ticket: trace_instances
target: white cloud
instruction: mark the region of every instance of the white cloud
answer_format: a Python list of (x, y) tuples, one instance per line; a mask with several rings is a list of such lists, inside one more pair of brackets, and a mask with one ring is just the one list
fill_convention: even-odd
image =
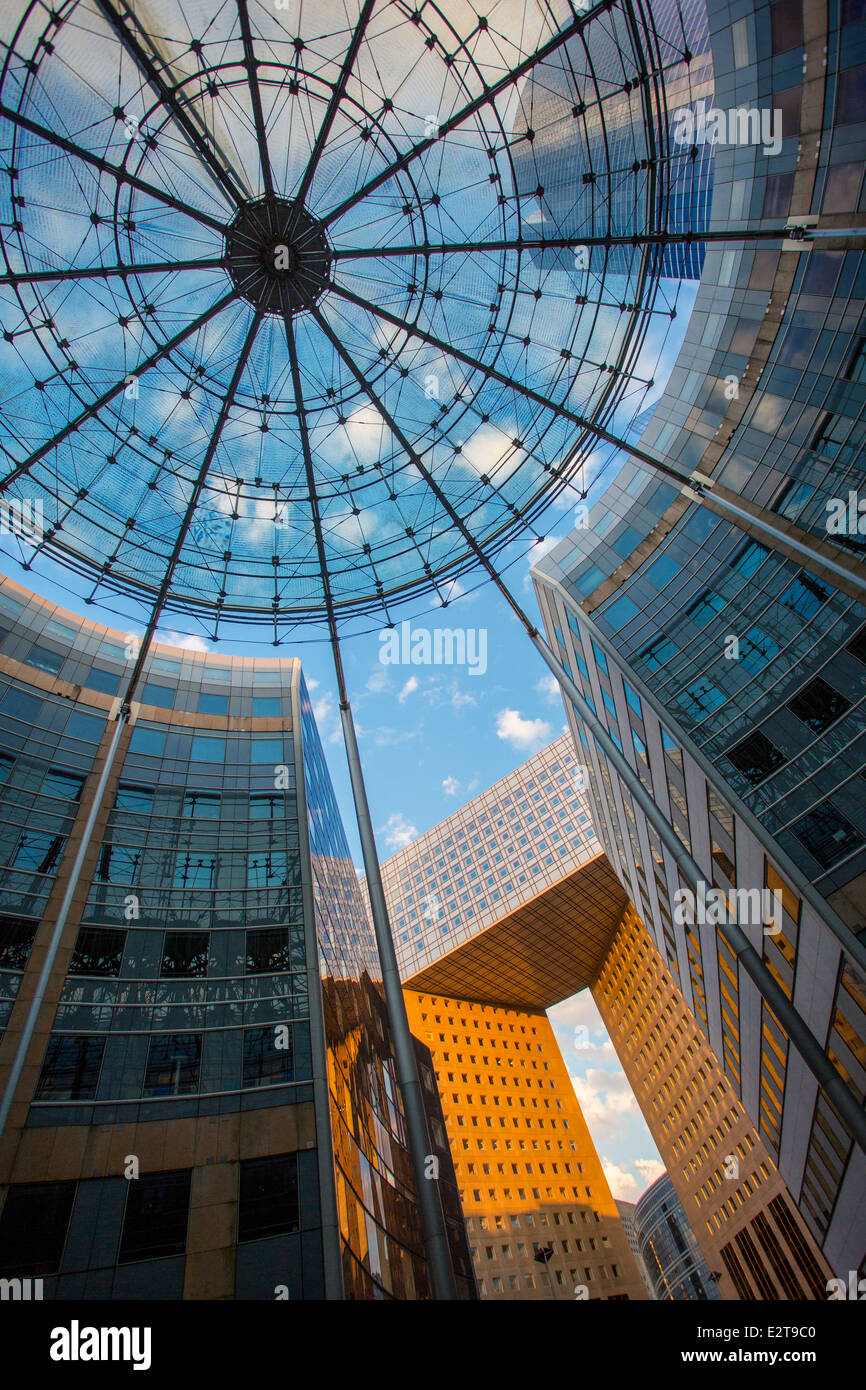
[(377, 666), (373, 670), (367, 680), (365, 688), (369, 692), (374, 694), (379, 693), (386, 689), (389, 683), (389, 678), (388, 673), (383, 666)]
[(666, 1171), (664, 1165), (660, 1160), (651, 1158), (647, 1159), (638, 1159), (634, 1161), (634, 1166), (645, 1180), (646, 1184), (650, 1185)]
[(201, 653), (207, 653), (212, 650), (211, 645), (202, 638), (193, 634), (182, 634), (175, 632), (169, 632), (166, 636), (159, 639), (174, 647)]
[(588, 1127), (596, 1144), (623, 1136), (627, 1120), (640, 1116), (639, 1107), (624, 1072), (609, 1072), (600, 1068), (589, 1068), (583, 1077), (571, 1076), (572, 1082)]
[(547, 721), (540, 719), (524, 719), (518, 711), (507, 708), (498, 713), (496, 719), (497, 736), (501, 739), (506, 740), (518, 749), (528, 749), (535, 745), (540, 745), (551, 737), (551, 726)]
[(644, 1189), (635, 1176), (624, 1166), (616, 1163), (604, 1155), (599, 1155), (601, 1164), (611, 1192), (615, 1199), (635, 1203)]
[(398, 812), (391, 815), (377, 833), (384, 834), (386, 845), (395, 851), (407, 847), (417, 837), (419, 832), (416, 827), (407, 821), (403, 814)]
[(442, 782), (442, 786), (447, 797), (455, 795), (460, 786), (460, 781), (449, 774)]
[(536, 683), (535, 690), (547, 703), (556, 703), (560, 697), (560, 689), (559, 684), (554, 675), (551, 673), (541, 677)]
[(398, 701), (401, 703), (405, 702), (409, 695), (413, 693), (418, 689), (419, 683), (415, 676), (411, 676), (405, 683), (398, 695)]

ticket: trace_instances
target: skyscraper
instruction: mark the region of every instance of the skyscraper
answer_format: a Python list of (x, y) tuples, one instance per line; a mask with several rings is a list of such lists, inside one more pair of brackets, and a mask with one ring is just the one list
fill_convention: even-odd
[[(431, 1050), (482, 1298), (644, 1298), (644, 1288), (545, 1010), (593, 979), (622, 915), (625, 898), (600, 853), (568, 737), (563, 736), (389, 859), (381, 867), (414, 1034)], [(550, 1246), (548, 1261), (535, 1257)]]
[[(5, 581), (0, 592), (0, 737), (3, 774), (0, 975), (4, 983), (2, 1073), (15, 1092), (0, 1152), (5, 1199), (0, 1219), (0, 1272), (9, 1277), (42, 1276), (46, 1298), (427, 1298), (430, 1292), (391, 1040), (372, 939), (298, 660), (215, 659), (190, 650), (154, 646), (106, 787), (99, 776), (117, 725), (118, 690), (136, 646), (124, 635), (79, 619)], [(429, 1051), (418, 1043), (431, 1141), (460, 1290), (472, 1297), (474, 1286)], [(48, 978), (40, 978), (79, 848), (85, 849), (83, 869)], [(29, 1031), (33, 999), (42, 1000)]]
[(653, 1283), (655, 1297), (660, 1300), (684, 1301), (718, 1301), (719, 1295), (713, 1276), (696, 1241), (669, 1176), (665, 1173), (653, 1183), (634, 1205), (633, 1218), (636, 1240), (645, 1266)]
[[(806, 27), (799, 9), (770, 3), (731, 23), (726, 11), (710, 3), (717, 105), (780, 109), (784, 132), (778, 156), (733, 138), (716, 146), (713, 227), (735, 219), (816, 224), (830, 240), (709, 249), (685, 345), (642, 442), (691, 473), (691, 484), (678, 487), (637, 463), (627, 464), (587, 520), (536, 567), (536, 587), (548, 635), (631, 770), (625, 782), (571, 708), (568, 715), (589, 771), (598, 830), (609, 859), (832, 1267), (858, 1269), (864, 1255), (862, 1132), (855, 1143), (866, 1086), (866, 959), (863, 942), (866, 833), (863, 796), (864, 572), (854, 515), (863, 424), (864, 279), (861, 244), (844, 230), (862, 224), (858, 204), (865, 133), (862, 72), (837, 25)], [(636, 793), (642, 784), (702, 873), (704, 888), (747, 938), (753, 955), (732, 943), (733, 935), (681, 875), (670, 837), (664, 843)], [(822, 132), (821, 111), (832, 80), (836, 129)], [(782, 991), (774, 1008), (766, 998), (768, 975)]]

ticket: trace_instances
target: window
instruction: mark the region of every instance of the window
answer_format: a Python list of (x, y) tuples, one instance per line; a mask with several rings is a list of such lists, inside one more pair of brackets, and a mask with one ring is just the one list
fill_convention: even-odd
[(153, 1035), (150, 1040), (143, 1090), (144, 1096), (159, 1096), (192, 1094), (198, 1090), (203, 1035), (195, 1033), (182, 1033), (171, 1035)]
[(9, 1188), (0, 1219), (0, 1274), (4, 1277), (40, 1277), (58, 1273), (76, 1189), (76, 1182), (52, 1182), (14, 1185)]
[(95, 877), (101, 881), (131, 885), (136, 882), (143, 852), (139, 849), (116, 844), (106, 841), (100, 854)]
[(251, 763), (256, 764), (265, 764), (280, 765), (284, 762), (282, 738), (259, 738), (253, 737), (251, 744)]
[(839, 75), (837, 93), (836, 120), (839, 125), (861, 122), (866, 118), (866, 64), (861, 64), (845, 69)]
[(229, 709), (229, 700), (227, 695), (201, 692), (198, 701), (198, 712), (227, 717)]
[(23, 970), (28, 960), (37, 926), (35, 921), (8, 916), (0, 916), (0, 969)]
[(110, 977), (119, 976), (126, 936), (126, 932), (122, 930), (95, 928), (81, 928), (78, 934), (69, 969), (69, 975), (90, 975)]
[(241, 1161), (239, 1193), (238, 1242), (297, 1231), (300, 1225), (297, 1162), (295, 1153), (281, 1156)]
[(141, 1260), (182, 1255), (185, 1249), (191, 1182), (190, 1169), (143, 1175), (127, 1184), (127, 1198), (117, 1263), (126, 1264)]
[(247, 856), (247, 888), (262, 889), (285, 886), (289, 883), (288, 870), (288, 857), (285, 851), (261, 851)]
[(700, 721), (725, 703), (725, 696), (721, 690), (710, 682), (705, 676), (699, 680), (689, 685), (676, 701), (680, 708), (694, 719)]
[(165, 933), (160, 973), (162, 977), (198, 977), (207, 975), (210, 933), (207, 931), (174, 932), (170, 931)]
[(121, 783), (118, 787), (114, 809), (146, 814), (151, 813), (153, 801), (153, 791), (147, 788)]
[(53, 873), (57, 866), (65, 841), (63, 837), (36, 831), (24, 831), (9, 862), (9, 867), (42, 874)]
[(703, 627), (726, 606), (724, 600), (718, 595), (707, 589), (695, 603), (691, 605), (687, 611), (689, 616), (696, 625)]
[(198, 734), (192, 738), (191, 761), (202, 761), (214, 763), (223, 763), (225, 758), (226, 739)]
[(172, 887), (195, 890), (208, 890), (214, 888), (216, 873), (216, 858), (215, 854), (200, 855), (181, 853), (177, 858)]
[(279, 697), (265, 696), (253, 696), (253, 717), (279, 717), (281, 714), (281, 701)]
[(862, 835), (829, 802), (825, 802), (791, 826), (794, 835), (820, 865), (825, 868), (829, 868), (864, 843)]
[(647, 666), (651, 670), (655, 671), (663, 668), (666, 663), (677, 655), (677, 647), (667, 638), (659, 638), (640, 653), (640, 658)]
[(175, 700), (175, 688), (153, 683), (146, 683), (141, 698), (142, 703), (169, 709), (173, 708)]
[(196, 791), (189, 791), (185, 794), (183, 812), (184, 818), (218, 820), (220, 815), (221, 800), (218, 793), (207, 793)]
[(64, 660), (64, 656), (35, 644), (25, 659), (27, 664), (46, 673), (56, 675), (60, 670)]
[(84, 777), (55, 769), (51, 769), (46, 775), (41, 788), (41, 794), (68, 801), (77, 802), (80, 798), (84, 783)]
[(802, 9), (799, 3), (790, 4), (790, 0), (777, 0), (770, 7), (772, 50), (774, 55), (784, 53), (803, 44)]
[(94, 666), (86, 675), (84, 683), (87, 688), (109, 695), (116, 695), (121, 678), (115, 674)]
[(284, 818), (285, 814), (285, 797), (276, 795), (251, 795), (249, 809), (249, 816), (252, 821), (260, 819), (269, 820)]
[(0, 703), (0, 709), (4, 715), (13, 717), (32, 725), (38, 724), (44, 702), (26, 692), (11, 687), (4, 694)]
[(137, 753), (156, 757), (161, 756), (164, 750), (166, 735), (165, 731), (151, 726), (137, 724), (134, 729), (130, 740), (129, 749), (130, 753)]
[(598, 616), (603, 618), (614, 631), (618, 631), (639, 615), (639, 610), (634, 602), (628, 597), (624, 595), (617, 599), (603, 611), (599, 612)]
[(246, 974), (266, 973), (291, 969), (291, 955), (288, 928), (263, 928), (246, 931)]
[(55, 1034), (51, 1036), (35, 1095), (36, 1100), (86, 1100), (95, 1098), (105, 1044), (104, 1037)]
[(294, 1079), (294, 1057), (292, 1027), (290, 1023), (246, 1029), (244, 1033), (243, 1076), (243, 1087), (249, 1087), (288, 1083)]
[(739, 548), (731, 560), (731, 567), (745, 577), (750, 577), (755, 573), (769, 553), (765, 547), (756, 542), (749, 541)]
[(782, 489), (779, 496), (772, 504), (772, 510), (779, 514), (793, 521), (797, 520), (806, 504), (815, 495), (815, 488), (805, 483), (791, 480), (786, 483)]
[(740, 645), (740, 663), (743, 669), (752, 674), (757, 673), (773, 658), (777, 655), (780, 649), (777, 643), (755, 625), (746, 633)]
[(820, 733), (850, 708), (850, 702), (819, 676), (810, 682), (787, 703), (788, 708), (814, 732)]
[(830, 597), (830, 591), (822, 583), (804, 571), (781, 595), (781, 602), (799, 615), (808, 619), (816, 613)]
[(646, 571), (644, 576), (658, 591), (663, 591), (676, 577), (681, 571), (681, 566), (670, 556), (665, 554), (655, 560)]

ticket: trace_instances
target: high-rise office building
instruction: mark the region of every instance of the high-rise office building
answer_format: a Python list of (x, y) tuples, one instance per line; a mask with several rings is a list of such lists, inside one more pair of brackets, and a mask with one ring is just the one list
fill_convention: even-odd
[(653, 1285), (656, 1300), (687, 1301), (715, 1301), (720, 1297), (713, 1272), (709, 1268), (693, 1233), (669, 1176), (664, 1174), (654, 1182), (640, 1198), (633, 1209), (633, 1220), (636, 1239), (644, 1265)]
[(864, 66), (849, 38), (865, 31), (856, 5), (825, 13), (806, 5), (760, 4), (738, 18), (710, 0), (716, 106), (782, 112), (779, 154), (732, 136), (715, 147), (713, 228), (739, 222), (814, 226), (829, 239), (709, 248), (685, 343), (642, 443), (690, 473), (695, 486), (677, 486), (641, 464), (628, 463), (589, 515), (587, 526), (570, 534), (536, 567), (536, 587), (548, 636), (625, 758), (703, 874), (706, 892), (725, 902), (794, 1011), (786, 1031), (649, 819), (569, 706), (569, 718), (589, 774), (596, 826), (609, 860), (832, 1268), (858, 1269), (864, 1257), (863, 1197), (866, 1157), (790, 1035), (803, 1023), (850, 1094), (850, 1111), (861, 1109), (866, 1088), (866, 968), (863, 945), (866, 850), (863, 787), (866, 666), (863, 546), (857, 518), (866, 383), (861, 194), (866, 128)]
[[(383, 863), (382, 873), (413, 1032), (431, 1051), (482, 1298), (528, 1299), (564, 1297), (642, 1299), (646, 1294), (545, 1010), (595, 977), (622, 915), (626, 899), (599, 850), (586, 799), (574, 775), (576, 757), (566, 734)], [(550, 1246), (547, 1264), (535, 1255)]]
[(634, 1222), (635, 1204), (621, 1199), (616, 1199), (616, 1204), (629, 1245), (642, 1278), (649, 1298), (654, 1301), (656, 1297), (654, 1284), (649, 1275), (640, 1252)]
[[(7, 1277), (41, 1276), (46, 1298), (426, 1298), (430, 1290), (393, 1052), (374, 946), (298, 661), (214, 658), (189, 650), (154, 646), (101, 799), (99, 784), (135, 642), (4, 583), (0, 589), (0, 823), (0, 978), (3, 990), (0, 1072), (6, 1085), (21, 1041), (28, 1045), (0, 1150), (0, 1272)], [(429, 1051), (418, 1043), (431, 1137), (460, 1292), (473, 1297), (474, 1285)], [(48, 980), (39, 979), (79, 846), (85, 850), (83, 868)], [(36, 991), (42, 998), (31, 1037), (26, 1022)], [(89, 842), (85, 824), (93, 807), (97, 819)]]
[(776, 1166), (685, 1001), (649, 932), (630, 904), (591, 992), (684, 1212), (721, 1296), (726, 1299), (823, 1299), (833, 1273), (789, 1193)]
[[(514, 1043), (545, 1017), (542, 1011), (588, 986), (702, 1251), (724, 1298), (822, 1298), (833, 1271), (788, 1191), (788, 1187), (655, 944), (600, 850), (583, 766), (577, 759), (570, 735), (563, 735), (383, 864), (383, 879), (414, 1029), (432, 1051), (479, 1278), (488, 1260), (497, 1261), (485, 1285), (485, 1296), (526, 1296), (516, 1268), (498, 1269), (503, 1242), (514, 1259), (516, 1246), (500, 1237), (518, 1213), (508, 1207), (526, 1199), (526, 1183), (507, 1183), (510, 1165), (523, 1162), (523, 1154), (480, 1151), (477, 1144), (510, 1113), (489, 1108), (507, 1095), (513, 1072), (480, 1070), (478, 1038), (513, 1033)], [(547, 1069), (556, 1073), (561, 1061), (553, 1039)], [(508, 1049), (485, 1054), (508, 1067)], [(561, 1253), (563, 1279), (573, 1266)]]

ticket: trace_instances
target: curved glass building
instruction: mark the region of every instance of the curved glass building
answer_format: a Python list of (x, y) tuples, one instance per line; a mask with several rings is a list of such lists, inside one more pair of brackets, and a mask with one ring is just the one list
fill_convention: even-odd
[[(818, 11), (807, 4), (753, 4), (737, 15), (712, 2), (708, 6), (718, 120), (711, 227), (797, 225), (802, 231), (780, 243), (710, 246), (687, 334), (666, 390), (642, 436), (642, 445), (688, 472), (683, 486), (635, 460), (628, 462), (587, 518), (535, 568), (536, 587), (549, 636), (622, 753), (704, 875), (706, 891), (737, 899), (746, 936), (860, 1110), (866, 1093), (866, 799), (866, 575), (858, 507), (862, 491), (866, 300), (862, 176), (866, 134), (866, 19), (852, 0)], [(833, 1267), (858, 1269), (864, 1256), (864, 1153), (717, 926), (680, 877), (673, 855), (575, 716), (572, 724), (591, 771), (598, 822), (606, 853)], [(769, 114), (782, 126), (776, 143), (752, 137)], [(742, 125), (737, 111), (754, 112), (757, 123)]]
[[(7, 581), (0, 590), (0, 732), (2, 851), (0, 950), (3, 1034), (0, 1059), (7, 1076), (33, 991), (44, 987), (44, 1001), (15, 1094), (3, 1145), (7, 1194), (0, 1221), (0, 1271), (7, 1277), (42, 1277), (47, 1298), (427, 1298), (430, 1292), (393, 1053), (374, 945), (298, 661), (215, 658), (185, 649), (154, 646), (100, 805), (95, 797), (134, 640), (64, 613)], [(459, 1286), (466, 1295), (475, 1290), (429, 1053), (417, 1044)], [(47, 981), (36, 982), (91, 807), (98, 817), (61, 945)]]
[(637, 1246), (652, 1286), (655, 1299), (677, 1301), (718, 1300), (720, 1296), (717, 1285), (695, 1238), (669, 1176), (665, 1174), (650, 1186), (634, 1206), (632, 1219)]

